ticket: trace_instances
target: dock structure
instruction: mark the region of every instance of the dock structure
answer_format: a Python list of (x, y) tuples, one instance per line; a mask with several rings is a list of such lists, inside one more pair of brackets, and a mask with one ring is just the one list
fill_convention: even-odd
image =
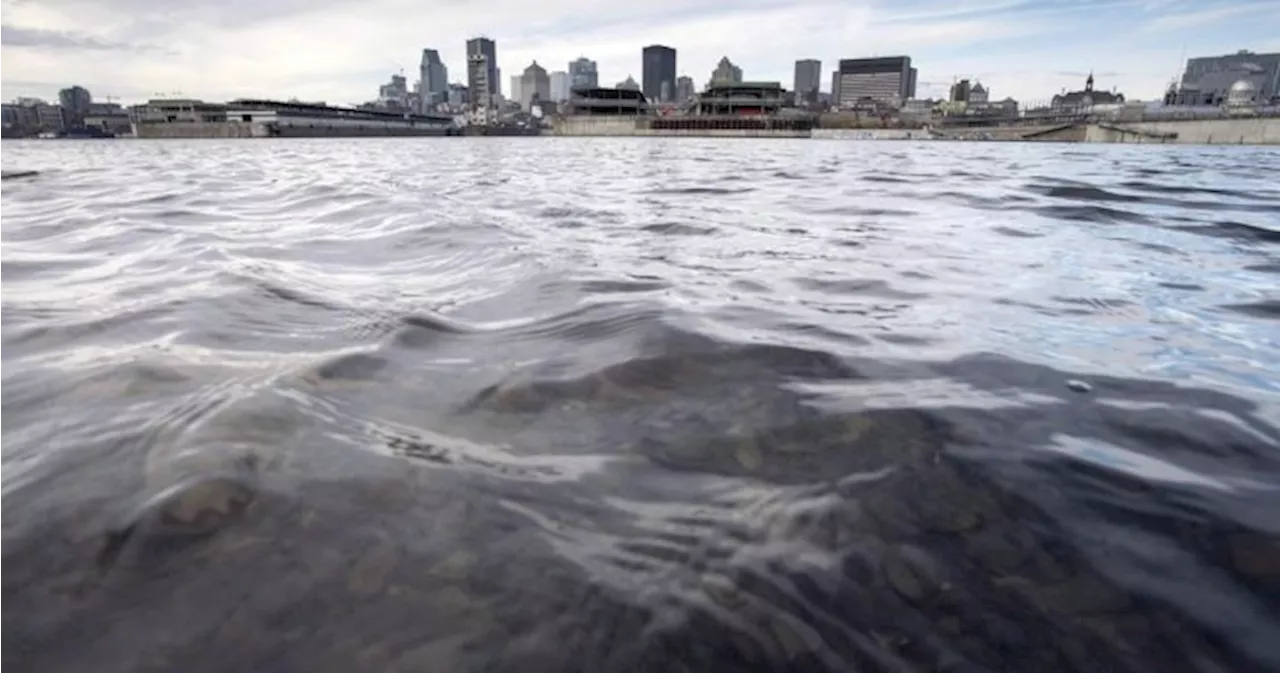
[(634, 117), (652, 114), (652, 108), (642, 92), (636, 90), (595, 87), (573, 88), (568, 103), (567, 116), (611, 116)]
[(682, 109), (668, 110), (652, 105), (642, 92), (628, 89), (586, 88), (573, 90), (565, 113), (554, 121), (553, 135), (582, 136), (696, 136), (719, 137), (809, 137), (814, 125), (812, 117), (806, 114), (784, 114), (786, 93), (778, 83), (759, 82), (711, 86), (690, 105)]
[(451, 116), (431, 114), (427, 115), (256, 99), (239, 99), (225, 103), (211, 103), (190, 99), (151, 100), (136, 111), (133, 122), (135, 136), (142, 138), (212, 138), (430, 136), (454, 135), (458, 131)]

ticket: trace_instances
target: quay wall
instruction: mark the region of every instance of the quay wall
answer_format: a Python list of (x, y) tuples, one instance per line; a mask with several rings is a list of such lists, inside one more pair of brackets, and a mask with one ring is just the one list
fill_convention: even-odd
[(815, 139), (838, 140), (898, 140), (931, 139), (937, 136), (926, 129), (857, 129), (819, 128), (812, 131), (811, 137)]
[(165, 138), (169, 139), (188, 138), (239, 138), (266, 137), (265, 129), (260, 124), (237, 122), (184, 122), (162, 123), (139, 123), (134, 126), (136, 138)]
[(624, 117), (601, 116), (597, 117), (566, 117), (557, 119), (548, 135), (561, 136), (594, 136), (667, 137), (709, 137), (742, 138), (760, 137), (769, 138), (809, 138), (813, 136), (813, 131), (796, 129), (653, 129), (648, 127), (647, 119), (634, 117)]
[[(1269, 117), (1265, 118), (1252, 118), (1123, 122), (1108, 125), (1090, 124), (1085, 135), (1085, 142), (1188, 144), (1211, 144), (1280, 145), (1280, 118)], [(1169, 139), (1168, 134), (1177, 134)]]

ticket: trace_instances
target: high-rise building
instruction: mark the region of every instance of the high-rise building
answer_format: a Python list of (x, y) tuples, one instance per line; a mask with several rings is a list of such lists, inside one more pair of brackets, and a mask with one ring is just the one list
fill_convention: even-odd
[(677, 68), (676, 49), (661, 45), (651, 45), (643, 48), (642, 53), (642, 92), (650, 101), (657, 102), (662, 101), (663, 83), (667, 83), (668, 98), (674, 94), (677, 75)]
[(436, 49), (423, 49), (420, 65), (419, 95), (421, 108), (420, 112), (430, 111), (437, 104), (446, 102), (448, 89), (447, 70)]
[(406, 78), (402, 75), (391, 75), (389, 82), (379, 86), (378, 103), (384, 107), (395, 110), (409, 110), (409, 91)]
[(510, 86), (508, 94), (509, 96), (509, 100), (514, 101), (523, 105), (522, 75), (512, 75), (510, 78)]
[(797, 101), (812, 103), (816, 102), (820, 91), (821, 69), (821, 61), (814, 59), (802, 59), (795, 62), (794, 91)]
[(691, 77), (683, 75), (677, 78), (676, 87), (676, 101), (682, 103), (692, 100), (696, 95), (694, 82)]
[(860, 59), (842, 59), (839, 63), (839, 92), (837, 102), (842, 107), (853, 107), (859, 100), (868, 99), (881, 103), (898, 104), (914, 95), (914, 76), (910, 56), (895, 56)]
[(92, 102), (92, 96), (88, 90), (78, 85), (60, 90), (59, 95), (59, 100), (65, 125), (69, 128), (78, 128), (83, 127), (85, 118)]
[(550, 83), (551, 99), (557, 102), (568, 100), (570, 87), (569, 80), (569, 74), (565, 71), (554, 71), (550, 73)]
[(640, 84), (636, 82), (632, 76), (628, 75), (626, 79), (618, 83), (615, 88), (622, 90), (642, 91)]
[(533, 103), (541, 101), (552, 101), (551, 95), (550, 78), (546, 70), (534, 60), (525, 70), (521, 78), (521, 94), (520, 103), (523, 110), (530, 110)]
[(491, 98), (495, 98), (501, 95), (500, 74), (497, 64), (496, 49), (496, 43), (491, 39), (483, 37), (478, 37), (466, 40), (466, 52), (468, 60), (468, 87), (471, 92), (473, 102), (479, 104), (478, 98), (485, 95)]
[(726, 56), (721, 59), (716, 68), (712, 71), (708, 85), (708, 87), (719, 85), (740, 83), (744, 80), (741, 68), (733, 64)]
[(572, 89), (587, 88), (595, 88), (599, 87), (597, 63), (582, 56), (568, 64), (569, 84)]

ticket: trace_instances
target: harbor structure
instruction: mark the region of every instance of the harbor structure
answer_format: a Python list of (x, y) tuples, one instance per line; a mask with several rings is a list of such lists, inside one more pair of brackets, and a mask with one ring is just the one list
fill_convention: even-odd
[(650, 100), (640, 91), (629, 89), (575, 89), (563, 115), (554, 119), (552, 134), (557, 135), (584, 136), (698, 136), (723, 137), (810, 137), (813, 126), (813, 117), (804, 113), (787, 114), (784, 110), (787, 95), (778, 82), (743, 82), (709, 87), (689, 109), (681, 109)]
[(254, 99), (239, 99), (226, 103), (211, 103), (195, 99), (155, 99), (134, 110), (133, 131), (138, 138), (251, 138), (274, 137), (451, 136), (458, 131), (452, 117), (445, 115), (421, 115), (404, 112), (337, 107), (315, 104)]
[(642, 86), (641, 90), (649, 100), (657, 102), (668, 102), (674, 95), (676, 90), (677, 68), (677, 53), (675, 49), (664, 45), (649, 45), (642, 49)]

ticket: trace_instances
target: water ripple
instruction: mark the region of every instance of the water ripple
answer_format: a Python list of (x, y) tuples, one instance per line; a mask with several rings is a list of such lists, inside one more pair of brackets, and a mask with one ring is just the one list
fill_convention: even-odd
[(1262, 149), (1013, 144), (475, 138), (452, 142), (416, 140), (5, 142), (2, 247), (5, 660), (28, 670), (762, 670), (932, 670), (1211, 671), (1280, 669), (1280, 523), (1280, 291), (1280, 154)]

